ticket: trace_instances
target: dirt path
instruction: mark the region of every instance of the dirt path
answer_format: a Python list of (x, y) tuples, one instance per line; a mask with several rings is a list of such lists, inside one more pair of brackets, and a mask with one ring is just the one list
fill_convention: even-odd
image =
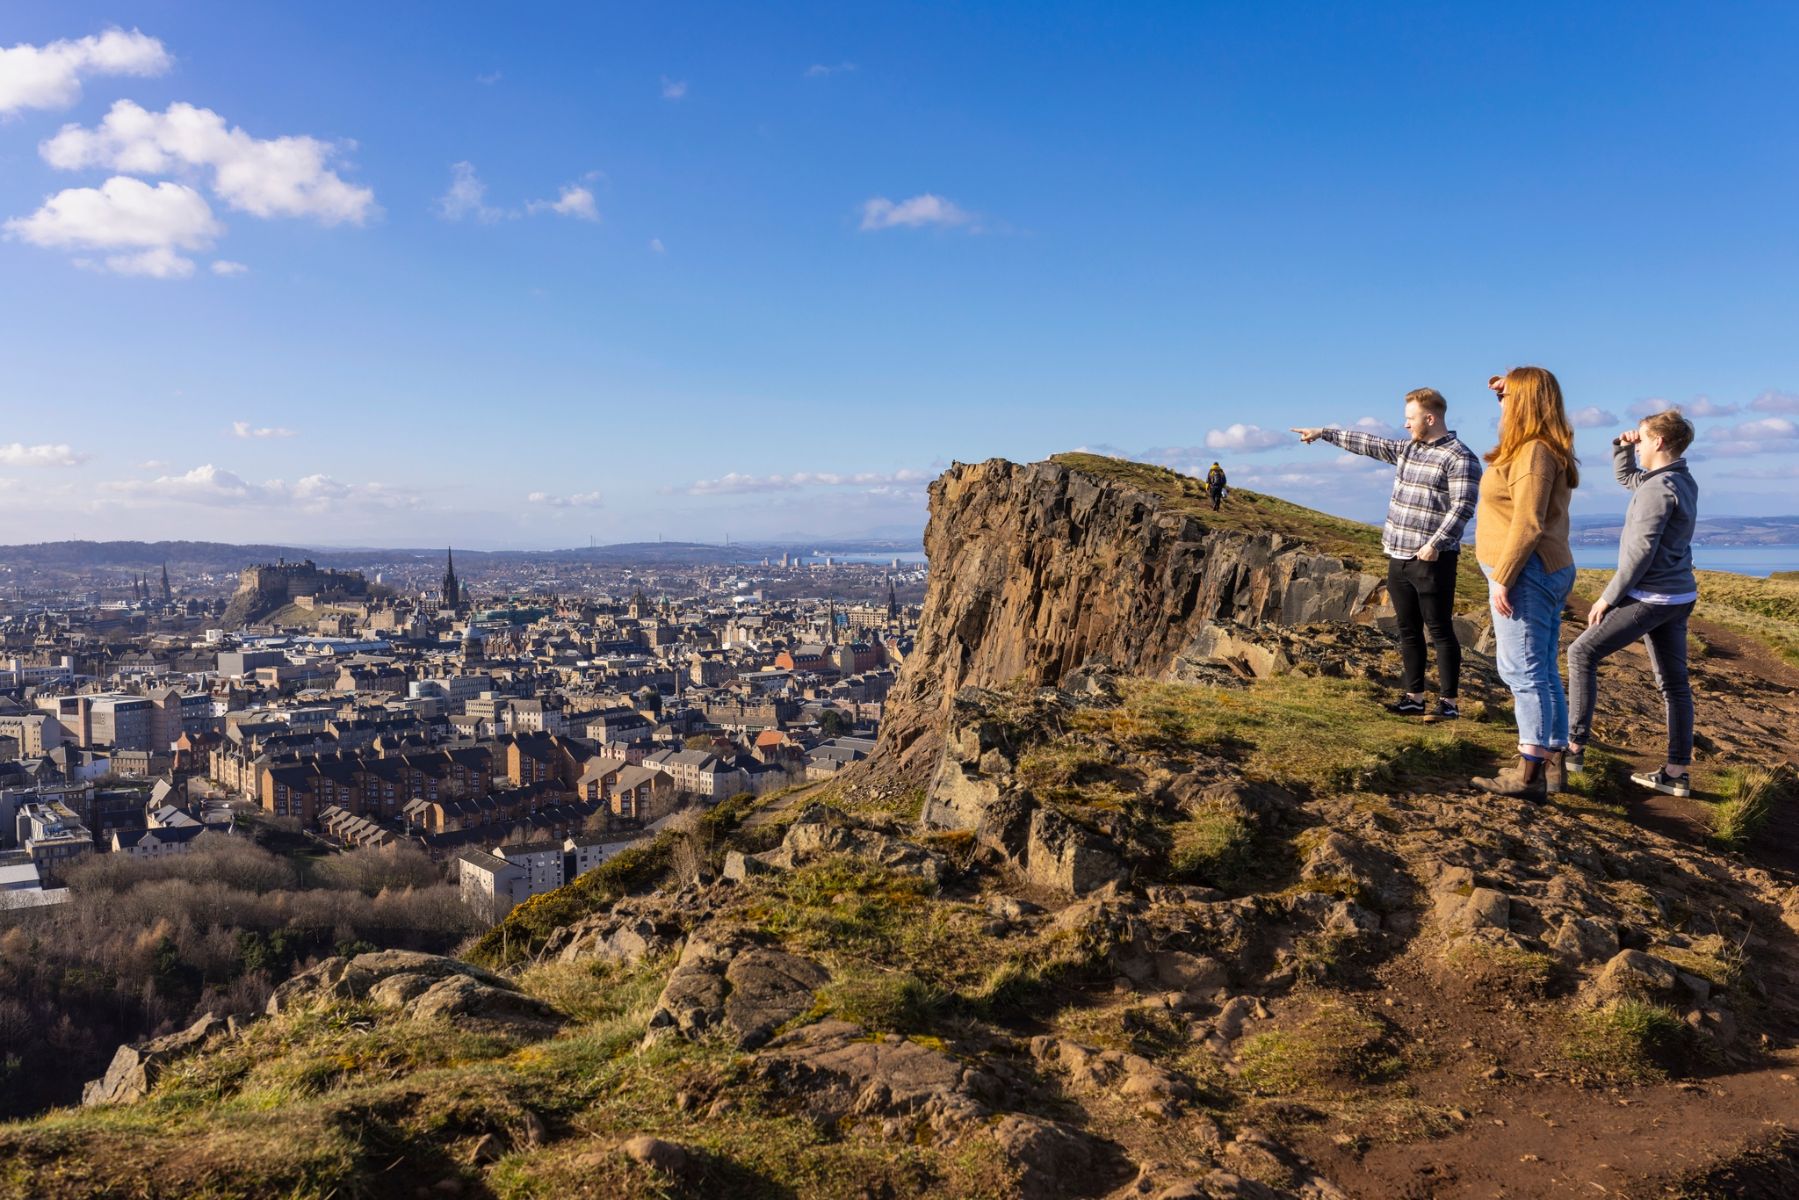
[(777, 821), (784, 816), (797, 811), (805, 801), (832, 781), (826, 780), (808, 784), (755, 811), (745, 819), (743, 829), (755, 829)]

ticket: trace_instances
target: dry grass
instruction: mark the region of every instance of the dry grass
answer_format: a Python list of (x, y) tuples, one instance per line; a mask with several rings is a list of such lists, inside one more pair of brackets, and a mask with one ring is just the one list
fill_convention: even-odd
[[(1696, 620), (1713, 623), (1760, 642), (1790, 664), (1799, 665), (1799, 579), (1761, 578), (1726, 572), (1699, 571), (1699, 599), (1692, 614)], [(1584, 595), (1597, 596), (1611, 579), (1612, 571), (1591, 569), (1579, 571), (1577, 587)], [(1702, 657), (1709, 649), (1702, 639), (1696, 639), (1693, 657)]]
[(1126, 748), (1176, 757), (1213, 753), (1236, 759), (1249, 776), (1313, 790), (1389, 792), (1425, 779), (1461, 776), (1512, 746), (1510, 731), (1496, 724), (1464, 720), (1451, 731), (1422, 726), (1384, 712), (1374, 686), (1366, 682), (1285, 674), (1232, 689), (1133, 681), (1124, 688), (1124, 701), (1118, 708), (1083, 710), (1072, 717), (1075, 728), (1099, 733)]
[(1730, 796), (1712, 808), (1709, 819), (1713, 838), (1726, 848), (1737, 850), (1749, 845), (1768, 821), (1779, 804), (1791, 803), (1795, 790), (1795, 774), (1789, 766), (1782, 764), (1774, 767), (1756, 766), (1733, 773)]

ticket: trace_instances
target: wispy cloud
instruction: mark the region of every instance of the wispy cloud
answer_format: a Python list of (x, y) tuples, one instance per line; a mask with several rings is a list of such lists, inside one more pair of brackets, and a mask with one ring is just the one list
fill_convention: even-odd
[(1751, 410), (1766, 413), (1799, 413), (1799, 393), (1794, 393), (1769, 390), (1758, 396), (1750, 405)]
[(906, 469), (890, 473), (874, 472), (839, 473), (835, 472), (801, 472), (760, 476), (751, 474), (729, 473), (716, 479), (696, 481), (683, 490), (692, 495), (744, 494), (791, 491), (814, 487), (837, 487), (854, 486), (872, 489), (922, 484), (931, 478), (926, 472)]
[(284, 439), (296, 436), (296, 431), (283, 427), (253, 427), (250, 422), (239, 420), (232, 423), (232, 431), (235, 437), (242, 439)]
[(10, 444), (0, 444), (0, 466), (15, 467), (73, 467), (87, 461), (91, 455), (75, 452), (70, 445), (62, 443), (29, 445), (15, 442)]
[(249, 507), (288, 508), (313, 513), (369, 509), (386, 510), (418, 508), (420, 500), (412, 490), (379, 483), (351, 484), (322, 473), (305, 476), (291, 484), (278, 479), (256, 484), (227, 469), (206, 464), (179, 475), (163, 475), (151, 480), (121, 480), (101, 484), (102, 493), (142, 501), (162, 501), (217, 507)]
[(944, 197), (931, 193), (925, 193), (897, 202), (884, 197), (874, 197), (864, 202), (861, 212), (860, 230), (866, 231), (933, 226), (945, 228), (972, 227), (977, 217)]
[(678, 101), (684, 98), (688, 90), (688, 83), (684, 80), (677, 80), (665, 75), (661, 77), (661, 95), (665, 100)]
[(1595, 406), (1587, 406), (1571, 414), (1570, 421), (1574, 428), (1581, 429), (1608, 428), (1620, 424), (1619, 419), (1615, 414)]
[(1235, 423), (1223, 429), (1211, 429), (1204, 438), (1207, 449), (1247, 453), (1261, 452), (1292, 442), (1292, 435), (1280, 431), (1263, 429), (1253, 424)]
[[(486, 225), (529, 215), (549, 214), (596, 222), (601, 219), (592, 190), (580, 184), (568, 184), (561, 188), (557, 199), (527, 201), (522, 208), (504, 208), (487, 203), (487, 188), (471, 162), (463, 161), (451, 165), (451, 184), (434, 205), (435, 211), (445, 220), (458, 221), (469, 217)], [(598, 172), (589, 172), (585, 178), (593, 178)]]
[(496, 70), (491, 72), (477, 74), (474, 78), (475, 83), (485, 86), (491, 86), (501, 81), (503, 77), (502, 72)]
[(216, 260), (210, 263), (210, 269), (215, 275), (226, 276), (235, 276), (248, 273), (250, 269), (245, 263), (228, 260)]
[(58, 109), (70, 107), (81, 98), (83, 77), (113, 75), (148, 77), (165, 74), (174, 62), (160, 41), (134, 29), (128, 32), (113, 27), (98, 35), (54, 41), (39, 47), (24, 43), (0, 49), (0, 117), (10, 116), (26, 109)]
[(1790, 453), (1799, 448), (1799, 424), (1790, 418), (1775, 416), (1742, 423), (1735, 426), (1715, 428), (1708, 431), (1701, 447), (1705, 455), (1720, 457), (1745, 457), (1762, 453)]
[(648, 247), (651, 252), (660, 255), (665, 253), (666, 249), (662, 240), (658, 237), (653, 237), (649, 240)]
[(602, 506), (602, 494), (596, 490), (564, 496), (560, 496), (541, 491), (534, 491), (528, 494), (526, 498), (528, 503), (559, 509), (578, 508), (596, 508)]
[(563, 187), (556, 201), (532, 201), (527, 204), (527, 211), (534, 213), (546, 212), (596, 222), (600, 220), (593, 193), (586, 187), (571, 184)]
[(803, 73), (806, 78), (820, 78), (834, 75), (855, 72), (858, 68), (856, 63), (845, 61), (834, 65), (815, 63), (809, 66)]
[(1627, 411), (1630, 416), (1640, 419), (1671, 408), (1679, 408), (1683, 414), (1691, 418), (1717, 418), (1737, 415), (1743, 410), (1740, 405), (1720, 404), (1705, 396), (1699, 396), (1686, 403), (1675, 404), (1661, 398), (1648, 398), (1631, 405)]
[(505, 210), (486, 204), (486, 186), (480, 179), (473, 164), (466, 160), (451, 164), (452, 179), (448, 190), (435, 202), (435, 209), (442, 218), (453, 221), (471, 217), (486, 224), (496, 222), (508, 216)]

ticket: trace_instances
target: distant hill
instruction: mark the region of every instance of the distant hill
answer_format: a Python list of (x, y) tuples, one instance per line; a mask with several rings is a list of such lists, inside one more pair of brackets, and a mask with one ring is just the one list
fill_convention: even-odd
[[(183, 572), (236, 572), (252, 565), (310, 559), (323, 568), (370, 568), (422, 559), (442, 560), (445, 547), (302, 547), (267, 544), (238, 544), (196, 541), (76, 541), (0, 546), (0, 560), (13, 567), (42, 571), (78, 571), (91, 570), (156, 571), (164, 563)], [(456, 562), (465, 568), (525, 562), (621, 564), (729, 564), (789, 551), (821, 549), (828, 553), (899, 553), (917, 551), (917, 541), (879, 539), (793, 543), (748, 543), (727, 545), (671, 541), (639, 542), (548, 550), (482, 551), (455, 547)]]
[[(1693, 544), (1708, 546), (1799, 546), (1799, 516), (1755, 517), (1701, 517), (1697, 525)], [(1585, 516), (1571, 519), (1571, 542), (1583, 545), (1615, 544), (1623, 526), (1623, 514), (1596, 516)]]

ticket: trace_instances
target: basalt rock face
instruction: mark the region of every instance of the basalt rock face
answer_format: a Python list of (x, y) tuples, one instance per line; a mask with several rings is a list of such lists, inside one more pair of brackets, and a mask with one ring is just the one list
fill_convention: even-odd
[(880, 757), (917, 778), (933, 769), (950, 700), (963, 686), (995, 686), (1021, 679), (1035, 685), (1054, 685), (1069, 671), (1096, 657), (1131, 675), (1162, 677), (1184, 656), (1210, 657), (1233, 640), (1219, 631), (1328, 622), (1366, 623), (1385, 611), (1384, 580), (1281, 536), (1210, 528), (1197, 516), (1171, 511), (1162, 497), (1051, 462), (1022, 465), (995, 458), (979, 464), (957, 464), (932, 484), (925, 544), (931, 571), (923, 625), (884, 714)]

